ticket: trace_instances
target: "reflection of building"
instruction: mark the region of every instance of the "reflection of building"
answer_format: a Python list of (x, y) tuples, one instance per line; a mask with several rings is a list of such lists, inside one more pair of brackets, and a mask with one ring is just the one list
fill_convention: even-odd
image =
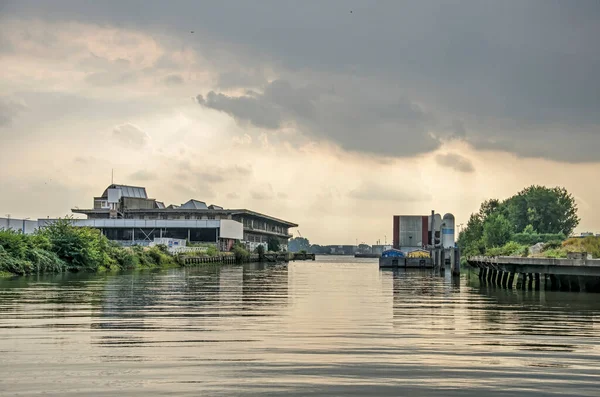
[(261, 244), (266, 246), (269, 238), (277, 238), (284, 249), (290, 236), (289, 228), (299, 226), (293, 223), (245, 209), (227, 209), (214, 205), (207, 206), (204, 202), (192, 199), (181, 205), (165, 205), (164, 203), (148, 197), (145, 188), (112, 184), (100, 196), (94, 198), (94, 205), (92, 209), (72, 209), (74, 213), (87, 215), (88, 220), (75, 220), (75, 226), (87, 226), (100, 229), (109, 239), (119, 241), (126, 244), (146, 244), (157, 238), (168, 238), (185, 239), (191, 242), (206, 242), (219, 243), (222, 249), (229, 249), (234, 241), (245, 241), (252, 249)]
[(449, 248), (454, 247), (455, 240), (454, 229), (454, 216), (451, 214), (447, 214), (442, 218), (440, 214), (433, 214), (429, 216), (421, 216), (397, 215), (393, 217), (393, 248), (408, 251), (419, 249), (436, 244), (442, 244), (444, 248)]

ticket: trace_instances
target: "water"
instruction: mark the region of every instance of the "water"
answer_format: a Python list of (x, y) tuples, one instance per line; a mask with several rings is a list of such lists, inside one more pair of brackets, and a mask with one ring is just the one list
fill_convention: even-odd
[(214, 266), (118, 275), (65, 275), (0, 281), (0, 395), (91, 396), (204, 395), (240, 396), (259, 395), (431, 395), (436, 396), (559, 395), (600, 396), (600, 295), (552, 292), (510, 291), (480, 287), (474, 278), (435, 277), (428, 271), (379, 271), (376, 260), (326, 256), (314, 262), (299, 262), (281, 265)]

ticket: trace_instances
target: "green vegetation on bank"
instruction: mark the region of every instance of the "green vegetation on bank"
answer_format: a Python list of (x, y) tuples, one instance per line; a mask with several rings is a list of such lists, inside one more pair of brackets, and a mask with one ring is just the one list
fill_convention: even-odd
[[(472, 214), (465, 228), (460, 232), (458, 242), (463, 258), (479, 255), (494, 256), (527, 256), (566, 257), (566, 253), (575, 248), (575, 244), (572, 240), (582, 239), (566, 239), (578, 224), (580, 219), (577, 215), (577, 208), (573, 196), (562, 187), (550, 188), (539, 186), (531, 186), (503, 201), (492, 199), (483, 202), (478, 213)], [(539, 252), (530, 252), (530, 247), (540, 243), (545, 243)]]
[(111, 270), (176, 266), (177, 262), (174, 257), (170, 255), (165, 246), (157, 246), (149, 248), (137, 247), (124, 248), (110, 241), (96, 229), (73, 227), (70, 217), (57, 221), (31, 235), (22, 234), (13, 230), (0, 230), (0, 274), (26, 275), (37, 273), (54, 273), (68, 271), (87, 271), (91, 272)]

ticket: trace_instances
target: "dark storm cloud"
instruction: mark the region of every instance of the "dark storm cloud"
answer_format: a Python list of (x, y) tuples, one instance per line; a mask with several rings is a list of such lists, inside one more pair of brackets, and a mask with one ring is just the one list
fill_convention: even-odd
[(471, 173), (475, 171), (474, 167), (470, 160), (458, 154), (454, 153), (449, 153), (445, 154), (441, 154), (436, 156), (436, 162), (441, 166), (453, 169), (459, 172), (466, 173)]
[[(438, 148), (436, 139), (428, 139), (427, 131), (449, 125), (459, 118), (463, 127), (457, 127), (454, 136), (472, 143), (477, 148), (509, 151), (521, 156), (543, 157), (564, 161), (596, 161), (600, 145), (600, 80), (597, 76), (600, 69), (600, 2), (593, 0), (550, 2), (546, 1), (504, 2), (483, 0), (440, 2), (355, 1), (301, 2), (273, 0), (258, 3), (242, 1), (155, 3), (141, 8), (137, 2), (102, 2), (58, 1), (49, 3), (23, 1), (10, 3), (4, 7), (3, 14), (18, 17), (36, 17), (110, 24), (150, 31), (160, 29), (178, 37), (180, 45), (199, 50), (230, 74), (221, 89), (237, 85), (258, 86), (246, 78), (244, 71), (237, 77), (230, 73), (255, 67), (269, 67), (294, 87), (304, 87), (309, 82), (328, 90), (342, 76), (353, 76), (352, 90), (336, 87), (330, 108), (333, 116), (329, 119), (309, 114), (297, 114), (268, 106), (262, 110), (266, 98), (252, 99), (214, 92), (214, 107), (271, 130), (291, 121), (303, 125), (306, 133), (334, 140), (345, 148), (388, 154), (404, 144), (412, 144), (416, 153)], [(390, 108), (399, 97), (425, 108), (439, 122), (434, 125), (417, 122), (406, 128), (402, 117), (370, 128), (374, 108)], [(376, 87), (386, 87), (387, 95), (372, 103), (363, 94)], [(219, 53), (228, 52), (227, 60), (219, 62)], [(238, 62), (231, 65), (231, 53)], [(342, 124), (340, 114), (348, 118)]]
[(430, 151), (438, 147), (440, 143), (438, 139), (430, 135), (428, 127), (434, 125), (434, 118), (417, 104), (403, 98), (396, 99), (383, 97), (378, 94), (374, 96), (349, 94), (343, 95), (313, 86), (293, 87), (287, 80), (275, 80), (265, 86), (262, 94), (253, 91), (241, 96), (231, 96), (221, 93), (209, 92), (205, 99), (201, 94), (196, 99), (201, 106), (228, 113), (242, 124), (249, 123), (257, 127), (273, 130), (292, 125), (305, 134), (317, 138), (330, 140), (349, 150), (396, 156), (407, 156)]

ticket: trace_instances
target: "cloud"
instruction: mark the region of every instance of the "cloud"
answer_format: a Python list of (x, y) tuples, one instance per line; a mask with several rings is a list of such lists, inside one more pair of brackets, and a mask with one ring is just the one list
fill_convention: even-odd
[(195, 178), (201, 183), (217, 183), (224, 182), (225, 178), (221, 175), (219, 173), (213, 172), (200, 172), (198, 173), (194, 173)]
[(454, 153), (448, 153), (446, 154), (440, 154), (435, 157), (437, 164), (441, 165), (441, 166), (453, 169), (459, 172), (466, 173), (474, 173), (475, 169), (471, 161), (468, 159), (458, 154)]
[(237, 165), (233, 166), (223, 167), (211, 165), (192, 166), (191, 161), (187, 160), (180, 161), (169, 159), (168, 164), (178, 164), (178, 169), (186, 171), (177, 173), (177, 178), (188, 181), (195, 181), (200, 184), (216, 184), (231, 181), (239, 181), (250, 177), (253, 173), (252, 166), (248, 165), (244, 166)]
[(258, 98), (251, 96), (231, 97), (223, 94), (218, 94), (210, 90), (205, 99), (201, 94), (196, 97), (198, 103), (205, 107), (224, 112), (235, 118), (239, 123), (250, 123), (259, 128), (276, 129), (280, 128), (283, 120), (283, 116), (277, 105), (263, 102)]
[(370, 181), (364, 181), (357, 188), (352, 190), (348, 193), (348, 197), (359, 200), (370, 201), (388, 201), (405, 202), (403, 203), (426, 201), (430, 200), (431, 198), (428, 194), (420, 190), (419, 187), (412, 184), (392, 184), (389, 186)]
[(440, 146), (440, 141), (429, 132), (429, 127), (434, 125), (436, 119), (420, 105), (403, 97), (378, 97), (350, 95), (337, 96), (311, 84), (295, 88), (286, 80), (275, 80), (264, 87), (262, 93), (251, 91), (239, 96), (231, 96), (221, 93), (209, 92), (205, 98), (201, 95), (197, 95), (197, 102), (202, 106), (229, 114), (243, 126), (250, 124), (256, 127), (272, 130), (280, 130), (285, 127), (294, 127), (301, 133), (314, 139), (331, 141), (348, 150), (378, 154), (395, 157), (410, 156), (434, 150)]
[(251, 198), (255, 200), (269, 200), (273, 199), (273, 195), (272, 192), (268, 192), (255, 190), (251, 192)]
[(272, 200), (276, 196), (272, 186), (271, 184), (265, 184), (261, 186), (259, 186), (259, 187), (252, 190), (251, 189), (250, 195), (252, 199), (257, 200)]
[(142, 130), (137, 126), (133, 124), (129, 123), (125, 123), (120, 125), (115, 126), (113, 130), (113, 137), (123, 143), (132, 147), (141, 147), (146, 145), (149, 140), (149, 136)]
[(175, 86), (182, 85), (184, 82), (183, 78), (180, 75), (176, 74), (172, 74), (163, 78), (163, 83), (168, 86)]
[(115, 86), (127, 84), (133, 82), (137, 78), (135, 74), (130, 72), (119, 73), (107, 72), (97, 72), (89, 74), (85, 77), (85, 81), (92, 85), (100, 87), (109, 86)]
[(268, 83), (263, 73), (257, 71), (247, 72), (237, 69), (238, 70), (221, 73), (219, 75), (217, 85), (219, 88), (224, 90), (236, 88), (243, 88), (256, 87), (254, 88), (262, 87)]
[(23, 101), (19, 101), (7, 98), (0, 97), (0, 127), (5, 126), (11, 125), (13, 121), (19, 114), (27, 109), (27, 105)]
[(240, 197), (239, 193), (231, 192), (226, 195), (226, 197), (229, 199), (239, 199)]
[(142, 182), (155, 180), (159, 177), (156, 174), (150, 171), (144, 170), (138, 170), (130, 175), (129, 178), (138, 181), (142, 181)]
[[(201, 91), (214, 94), (198, 97), (200, 103), (231, 115), (239, 122), (271, 130), (291, 127), (312, 138), (332, 141), (347, 150), (397, 157), (436, 151), (447, 134), (470, 143), (475, 149), (506, 151), (524, 157), (536, 157), (569, 162), (596, 162), (600, 144), (600, 79), (596, 78), (600, 55), (596, 40), (600, 35), (600, 6), (595, 2), (564, 5), (534, 0), (513, 6), (498, 2), (457, 1), (452, 7), (442, 7), (426, 2), (390, 2), (367, 8), (353, 2), (342, 5), (356, 10), (352, 15), (339, 13), (341, 3), (249, 5), (242, 1), (235, 3), (239, 13), (231, 13), (231, 5), (218, 2), (208, 5), (190, 2), (173, 6), (158, 3), (140, 10), (131, 4), (75, 4), (69, 0), (31, 6), (16, 1), (3, 6), (3, 22), (0, 26), (1, 48), (9, 54), (23, 54), (28, 59), (70, 60), (87, 51), (115, 62), (86, 69), (87, 79), (99, 86), (139, 82), (141, 70), (161, 70), (151, 81), (160, 83), (166, 72), (177, 76), (187, 68), (209, 75)], [(317, 87), (317, 96), (303, 96), (302, 88)], [(15, 56), (12, 70), (18, 70), (23, 59)], [(65, 64), (64, 74), (80, 76)], [(290, 84), (271, 87), (270, 79)], [(198, 55), (206, 56), (211, 61), (201, 65)], [(31, 23), (40, 20), (50, 23), (49, 27)], [(193, 38), (184, 26), (195, 26)], [(276, 96), (267, 92), (272, 88), (284, 95)], [(250, 89), (254, 94), (239, 94)], [(130, 30), (117, 29), (129, 25)]]

